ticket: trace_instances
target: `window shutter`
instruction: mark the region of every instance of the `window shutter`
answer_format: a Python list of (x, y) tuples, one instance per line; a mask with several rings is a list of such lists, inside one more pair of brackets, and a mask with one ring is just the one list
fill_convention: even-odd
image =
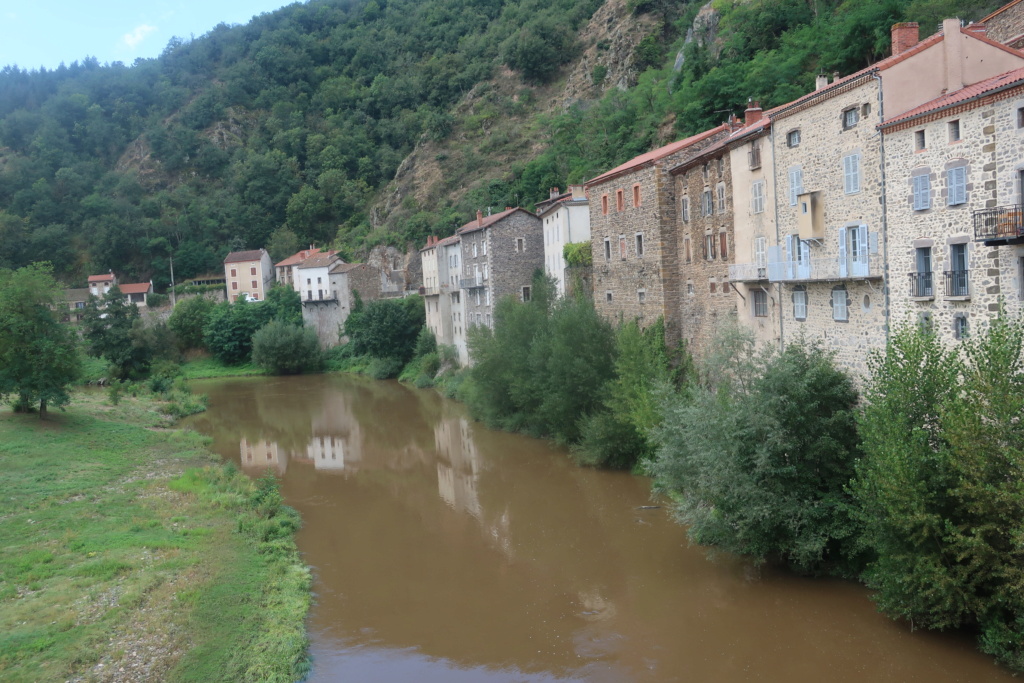
[(802, 170), (799, 168), (794, 168), (789, 170), (790, 192), (790, 205), (794, 207), (797, 203), (797, 197), (802, 191)]
[(777, 245), (768, 247), (768, 278), (772, 281), (783, 280), (782, 263), (783, 261), (781, 251), (781, 247)]
[(949, 169), (947, 174), (948, 182), (948, 205), (956, 205), (966, 203), (966, 166), (961, 166)]
[(857, 260), (866, 267), (868, 261), (869, 248), (868, 237), (868, 229), (866, 224), (861, 224), (856, 228), (858, 231), (858, 249)]
[(860, 191), (860, 183), (859, 170), (860, 154), (851, 154), (843, 157), (844, 175), (844, 189), (846, 194), (856, 193)]
[(791, 279), (794, 277), (793, 272), (794, 267), (797, 256), (796, 251), (797, 237), (794, 235), (787, 235), (786, 240), (786, 249), (787, 253), (785, 279)]
[(913, 194), (914, 210), (926, 210), (930, 208), (930, 177), (926, 174), (913, 177)]
[(755, 262), (758, 267), (764, 267), (766, 263), (766, 239), (763, 237), (757, 237), (755, 240)]
[(847, 228), (842, 226), (839, 230), (838, 238), (839, 240), (839, 277), (847, 277)]

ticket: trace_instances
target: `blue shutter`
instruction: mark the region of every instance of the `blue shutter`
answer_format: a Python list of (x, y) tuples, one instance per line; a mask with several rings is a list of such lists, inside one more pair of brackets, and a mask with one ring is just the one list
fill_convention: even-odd
[(948, 206), (956, 205), (966, 203), (966, 166), (961, 166), (949, 169), (947, 173), (948, 189)]

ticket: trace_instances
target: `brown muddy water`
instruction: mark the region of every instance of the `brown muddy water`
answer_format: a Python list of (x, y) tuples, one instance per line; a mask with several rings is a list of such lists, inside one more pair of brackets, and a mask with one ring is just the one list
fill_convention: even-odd
[(976, 650), (969, 636), (915, 632), (878, 614), (865, 588), (851, 582), (803, 579), (776, 571), (757, 571), (741, 559), (689, 545), (685, 533), (651, 497), (647, 479), (575, 467), (563, 450), (539, 440), (489, 430), (469, 420), (463, 407), (430, 391), (345, 376), (212, 380), (194, 383), (195, 390), (210, 394), (209, 411), (188, 421), (192, 427), (213, 437), (215, 450), (256, 477), (269, 468), (280, 476), (285, 500), (301, 512), (304, 522), (297, 544), (314, 572), (315, 603), (309, 618), (314, 682), (369, 682), (506, 683), (525, 681), (662, 682), (672, 681), (889, 682), (979, 682), (1016, 680)]

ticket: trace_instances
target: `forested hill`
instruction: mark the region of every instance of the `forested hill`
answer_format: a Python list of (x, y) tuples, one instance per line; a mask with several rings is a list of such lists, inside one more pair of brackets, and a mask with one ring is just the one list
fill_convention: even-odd
[(259, 16), (245, 26), (221, 26), (189, 42), (173, 40), (158, 59), (102, 66), (90, 58), (59, 69), (28, 72), (9, 65), (0, 72), (0, 268), (49, 259), (68, 284), (81, 286), (86, 274), (113, 269), (124, 278), (168, 283), (168, 257), (173, 254), (177, 279), (217, 271), (228, 250), (266, 246), (277, 259), (306, 243), (336, 243), (351, 256), (372, 243), (418, 241), (428, 234), (448, 234), (479, 208), (532, 203), (546, 196), (548, 187), (583, 180), (657, 144), (716, 124), (752, 97), (769, 107), (808, 91), (818, 71), (848, 73), (886, 55), (892, 22), (919, 20), (924, 35), (946, 15), (974, 19), (999, 5), (989, 0), (847, 0), (715, 0), (711, 3), (644, 0), (313, 0)]

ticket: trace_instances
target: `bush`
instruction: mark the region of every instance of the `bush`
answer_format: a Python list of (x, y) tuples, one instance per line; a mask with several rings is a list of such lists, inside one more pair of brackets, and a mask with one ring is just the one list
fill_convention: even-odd
[(226, 365), (237, 365), (250, 360), (253, 334), (269, 321), (272, 310), (261, 303), (251, 303), (243, 299), (234, 303), (224, 302), (217, 304), (209, 314), (203, 333), (204, 343), (213, 356)]
[(177, 337), (179, 343), (183, 349), (194, 349), (203, 347), (203, 331), (216, 304), (211, 300), (202, 296), (197, 296), (180, 301), (175, 307), (168, 320), (168, 325)]
[(425, 322), (425, 309), (422, 297), (414, 296), (401, 299), (385, 299), (372, 301), (365, 305), (355, 305), (345, 323), (344, 330), (354, 355), (369, 355), (379, 359), (397, 359), (403, 365), (413, 357), (418, 339)]
[(378, 380), (397, 378), (401, 372), (404, 366), (403, 360), (396, 358), (372, 358), (366, 370), (366, 374)]
[(593, 262), (593, 255), (590, 241), (584, 242), (566, 243), (563, 247), (563, 257), (569, 267), (591, 266)]
[(255, 333), (252, 340), (252, 362), (274, 375), (297, 374), (308, 371), (319, 370), (323, 365), (323, 357), (316, 334), (312, 329), (297, 326), (274, 319)]
[(671, 494), (677, 502), (675, 513), (696, 543), (718, 546), (753, 557), (756, 562), (778, 560), (801, 572), (850, 574), (856, 568), (852, 548), (856, 525), (846, 484), (851, 480), (859, 451), (855, 417), (857, 395), (849, 377), (835, 368), (829, 355), (818, 347), (789, 344), (782, 352), (769, 348), (756, 352), (751, 333), (731, 326), (713, 345), (715, 351), (703, 360), (704, 380), (681, 394), (662, 392), (663, 423), (653, 431), (659, 448), (648, 468), (658, 491)]

